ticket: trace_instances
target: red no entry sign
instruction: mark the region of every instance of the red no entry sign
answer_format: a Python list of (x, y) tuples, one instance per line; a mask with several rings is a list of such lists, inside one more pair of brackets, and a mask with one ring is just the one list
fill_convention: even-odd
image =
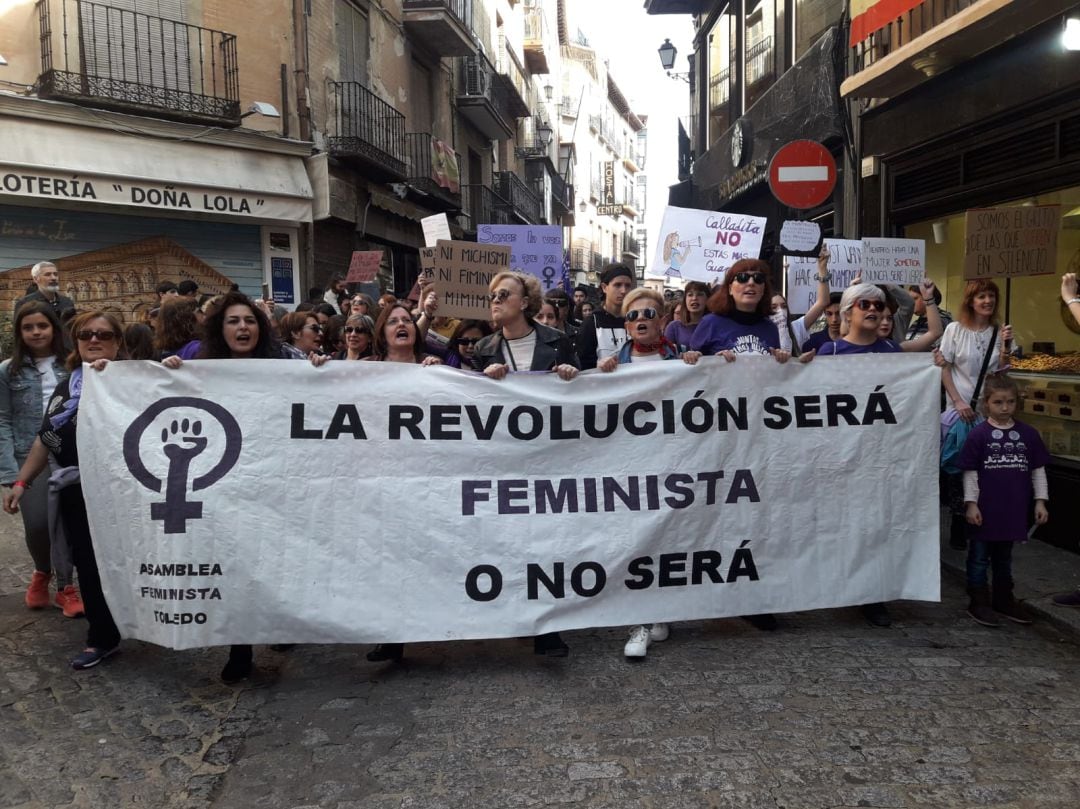
[(785, 145), (772, 158), (769, 169), (769, 186), (775, 198), (787, 206), (798, 209), (808, 209), (821, 205), (831, 197), (836, 181), (836, 164), (830, 152), (820, 144), (809, 140), (798, 140)]

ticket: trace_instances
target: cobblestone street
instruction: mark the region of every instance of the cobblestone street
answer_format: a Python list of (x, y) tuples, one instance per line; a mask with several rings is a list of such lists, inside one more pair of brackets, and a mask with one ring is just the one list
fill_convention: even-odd
[(326, 807), (351, 808), (581, 805), (593, 807), (1027, 807), (1076, 806), (1080, 800), (1080, 659), (1077, 646), (1048, 627), (984, 629), (964, 616), (962, 590), (947, 578), (943, 604), (895, 604), (892, 629), (873, 629), (855, 609), (782, 616), (780, 631), (765, 634), (736, 619), (681, 625), (639, 665), (622, 659), (623, 629), (567, 633), (572, 655), (563, 661), (538, 660), (525, 640), (411, 646), (399, 666), (368, 664), (362, 647), (297, 647), (285, 653), (256, 649), (257, 676), (234, 689), (217, 681), (225, 651), (175, 652), (127, 641), (120, 656), (87, 673), (74, 673), (65, 663), (81, 647), (85, 625), (52, 611), (31, 613), (21, 603), (29, 567), (14, 520), (4, 517), (0, 531), (0, 753), (0, 807)]

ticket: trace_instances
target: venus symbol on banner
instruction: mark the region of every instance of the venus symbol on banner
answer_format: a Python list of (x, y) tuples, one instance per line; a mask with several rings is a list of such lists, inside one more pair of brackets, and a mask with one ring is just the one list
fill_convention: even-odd
[(785, 145), (772, 158), (769, 168), (769, 186), (775, 198), (782, 203), (796, 209), (809, 209), (822, 204), (828, 200), (836, 184), (836, 163), (830, 152), (823, 145), (807, 140), (798, 140)]
[[(152, 405), (130, 424), (124, 434), (123, 449), (125, 463), (134, 478), (147, 489), (158, 493), (165, 484), (165, 501), (151, 503), (150, 520), (163, 522), (165, 534), (186, 533), (187, 521), (202, 518), (202, 502), (187, 500), (187, 488), (193, 462), (212, 445), (221, 444), (220, 456), (211, 468), (193, 479), (191, 492), (203, 490), (222, 479), (236, 465), (242, 446), (242, 432), (235, 418), (220, 405), (204, 399), (189, 397), (169, 397), (161, 400)], [(168, 463), (164, 481), (144, 464), (143, 439), (157, 419), (168, 411), (175, 411), (161, 424), (161, 440), (157, 447)], [(211, 423), (194, 414), (200, 411), (214, 419), (221, 431), (211, 430)], [(156, 430), (152, 435), (156, 443)]]

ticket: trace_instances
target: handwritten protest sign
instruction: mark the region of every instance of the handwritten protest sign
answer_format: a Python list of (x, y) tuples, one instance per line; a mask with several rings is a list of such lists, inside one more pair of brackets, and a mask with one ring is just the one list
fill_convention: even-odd
[(780, 234), (780, 242), (784, 254), (797, 256), (802, 255), (816, 256), (820, 250), (822, 239), (820, 225), (813, 221), (789, 220), (783, 222)]
[(964, 278), (969, 280), (983, 278), (1004, 278), (1047, 274), (1055, 272), (1057, 240), (1061, 222), (1061, 207), (1056, 205), (1020, 206), (970, 210), (965, 215), (965, 245)]
[[(817, 295), (817, 258), (792, 256), (787, 258), (787, 289), (786, 294), (790, 314), (803, 314), (815, 303)], [(857, 240), (825, 239), (824, 243), (829, 249), (830, 257), (827, 269), (831, 275), (830, 292), (841, 292), (849, 286), (862, 267), (862, 242)]]
[(346, 283), (367, 283), (373, 281), (377, 274), (383, 257), (383, 251), (354, 251), (346, 279)]
[(426, 247), (434, 247), (439, 239), (448, 240), (452, 239), (448, 218), (445, 213), (439, 213), (420, 219)]
[(510, 248), (503, 245), (483, 245), (473, 242), (463, 241), (439, 240), (434, 250), (432, 279), (438, 299), (438, 315), (457, 318), (486, 320), (490, 318), (490, 302), (489, 285), (495, 275), (509, 268)]
[(709, 282), (720, 280), (734, 262), (744, 258), (759, 258), (767, 218), (745, 215), (668, 206), (665, 210), (656, 252), (648, 273), (655, 277), (668, 277)]
[(507, 225), (492, 225), (480, 225), (477, 235), (478, 244), (504, 244), (510, 247), (509, 267), (534, 275), (540, 280), (544, 292), (561, 287), (563, 280), (563, 251), (562, 230), (561, 226)]
[(901, 286), (918, 285), (925, 276), (925, 241), (916, 239), (880, 238), (864, 238), (862, 254), (863, 268), (862, 280), (866, 283), (883, 284), (893, 284)]

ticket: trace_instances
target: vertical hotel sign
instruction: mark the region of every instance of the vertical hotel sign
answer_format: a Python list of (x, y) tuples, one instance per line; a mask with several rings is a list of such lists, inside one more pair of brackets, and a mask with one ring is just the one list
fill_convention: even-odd
[(849, 4), (851, 21), (850, 30), (850, 46), (854, 47), (868, 38), (874, 33), (913, 9), (923, 4), (924, 0), (850, 0)]
[(601, 216), (608, 215), (617, 219), (621, 213), (623, 207), (616, 203), (615, 180), (616, 169), (614, 160), (601, 163), (602, 173), (602, 181), (601, 204), (597, 206), (597, 214)]

